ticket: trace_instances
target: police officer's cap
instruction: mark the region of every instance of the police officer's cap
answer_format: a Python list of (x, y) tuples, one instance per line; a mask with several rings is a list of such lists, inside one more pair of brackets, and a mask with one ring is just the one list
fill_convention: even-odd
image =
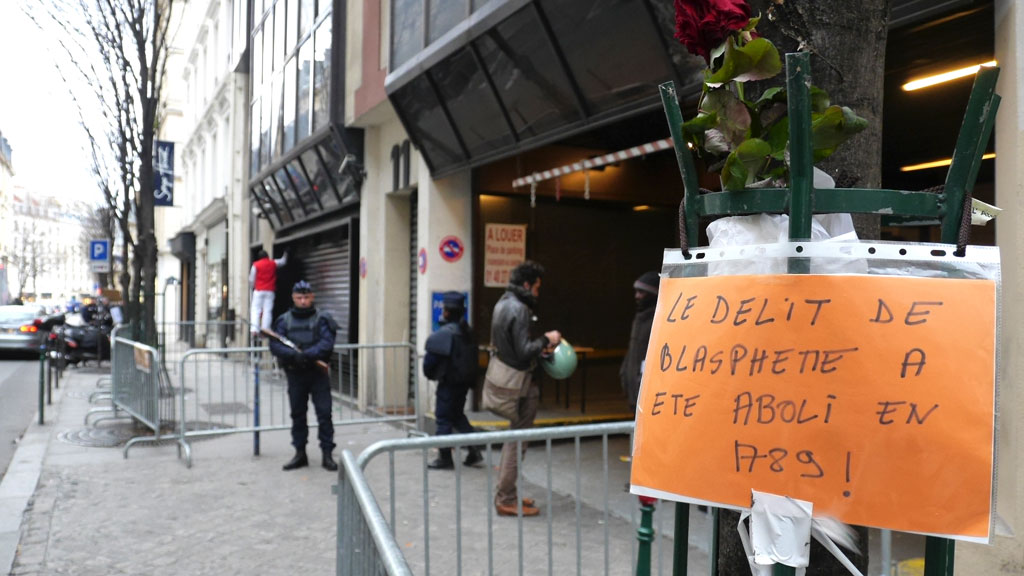
[(293, 285), (292, 293), (301, 294), (308, 294), (314, 292), (311, 286), (306, 280), (300, 280)]
[(442, 294), (442, 299), (443, 307), (447, 309), (454, 309), (461, 310), (465, 309), (465, 295), (456, 291), (449, 291)]

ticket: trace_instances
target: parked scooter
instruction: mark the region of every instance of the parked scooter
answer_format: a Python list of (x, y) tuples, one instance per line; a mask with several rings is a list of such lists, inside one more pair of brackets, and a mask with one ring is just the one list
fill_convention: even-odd
[(87, 307), (78, 312), (67, 314), (63, 325), (53, 329), (51, 358), (59, 360), (65, 365), (75, 365), (87, 361), (97, 361), (97, 363), (110, 359), (110, 333), (114, 325), (110, 314), (92, 307)]

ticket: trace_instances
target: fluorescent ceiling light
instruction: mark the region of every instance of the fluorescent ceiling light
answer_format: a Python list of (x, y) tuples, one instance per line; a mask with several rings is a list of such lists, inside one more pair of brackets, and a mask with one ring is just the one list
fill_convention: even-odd
[(941, 73), (913, 80), (903, 85), (902, 88), (905, 91), (912, 91), (928, 87), (960, 78), (976, 74), (981, 67), (993, 67), (997, 65), (997, 61), (994, 60), (984, 63)]
[[(941, 160), (900, 167), (900, 172), (907, 172), (933, 168), (939, 167), (950, 166), (952, 159), (949, 158)], [(992, 159), (996, 157), (996, 153), (987, 153), (982, 156), (982, 160)]]

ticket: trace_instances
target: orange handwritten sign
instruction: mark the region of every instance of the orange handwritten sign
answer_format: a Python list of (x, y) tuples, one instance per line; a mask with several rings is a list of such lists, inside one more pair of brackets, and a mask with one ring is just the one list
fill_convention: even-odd
[(736, 508), (750, 507), (751, 489), (813, 501), (815, 514), (827, 514), (851, 524), (986, 540), (989, 535), (992, 494), (995, 384), (995, 283), (991, 281), (901, 277), (780, 275), (663, 279), (639, 397), (631, 480), (635, 492), (676, 500), (709, 502)]

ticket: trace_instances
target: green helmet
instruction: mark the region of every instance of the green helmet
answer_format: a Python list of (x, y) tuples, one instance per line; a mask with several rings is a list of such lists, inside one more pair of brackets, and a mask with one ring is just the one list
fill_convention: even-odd
[(577, 366), (577, 355), (573, 347), (567, 340), (563, 338), (553, 351), (550, 357), (542, 358), (540, 363), (546, 373), (553, 378), (557, 380), (563, 380), (569, 378), (573, 373)]

